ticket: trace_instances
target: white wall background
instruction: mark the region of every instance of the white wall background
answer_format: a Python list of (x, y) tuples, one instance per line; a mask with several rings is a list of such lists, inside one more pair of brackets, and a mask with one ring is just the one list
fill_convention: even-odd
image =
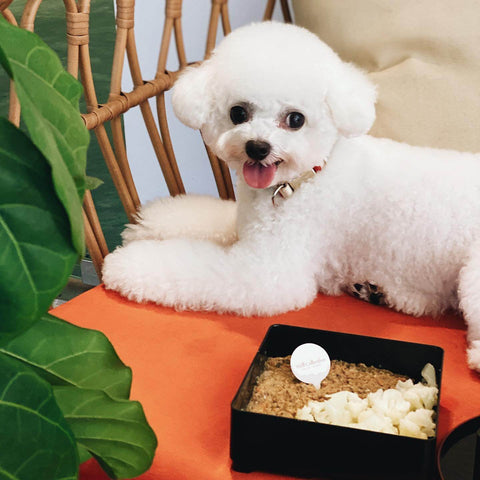
[[(141, 202), (144, 203), (156, 197), (168, 195), (168, 191), (142, 119), (140, 109), (136, 108), (126, 113), (124, 119), (128, 157)], [(217, 191), (210, 165), (198, 132), (183, 126), (175, 117), (171, 109), (170, 96), (167, 92), (167, 112), (172, 140), (176, 157), (185, 187), (187, 192), (217, 195)], [(136, 29), (136, 41), (143, 77), (146, 80), (154, 78), (160, 45), (164, 20), (165, 1), (155, 0), (141, 0), (136, 3), (135, 19)], [(188, 62), (202, 60), (205, 50), (211, 0), (184, 0), (182, 21), (187, 58)], [(229, 7), (232, 29), (248, 23), (262, 19), (266, 2), (262, 0), (230, 0)], [(176, 71), (178, 67), (173, 38), (167, 65), (167, 69)], [(128, 68), (124, 68), (122, 90), (129, 92), (133, 87)], [(282, 20), (281, 10), (278, 4), (274, 13), (274, 19)], [(151, 102), (152, 111), (156, 117), (156, 106), (154, 98)], [(219, 24), (219, 39), (221, 39), (221, 21)], [(148, 3), (148, 8), (143, 7)]]

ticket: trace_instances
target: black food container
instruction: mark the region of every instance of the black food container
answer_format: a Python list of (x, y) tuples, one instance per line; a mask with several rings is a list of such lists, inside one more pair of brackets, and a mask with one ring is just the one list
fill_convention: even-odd
[[(426, 363), (431, 363), (435, 369), (437, 382), (440, 394), (443, 354), (443, 350), (435, 346), (283, 325), (271, 325), (231, 405), (231, 439), (230, 450), (233, 469), (241, 472), (265, 471), (303, 477), (366, 480), (432, 480), (436, 477), (435, 462), (436, 438), (421, 439), (299, 420), (245, 411), (258, 376), (263, 370), (267, 357), (282, 357), (291, 354), (298, 345), (305, 343), (315, 343), (325, 348), (331, 358), (390, 370), (396, 373), (406, 375), (416, 382), (421, 381), (421, 372)], [(438, 426), (438, 409), (435, 421)]]

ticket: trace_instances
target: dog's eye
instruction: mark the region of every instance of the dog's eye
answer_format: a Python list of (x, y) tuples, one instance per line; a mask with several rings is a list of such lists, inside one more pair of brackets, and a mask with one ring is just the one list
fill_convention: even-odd
[(303, 126), (305, 122), (305, 118), (303, 114), (299, 112), (292, 112), (287, 115), (286, 120), (286, 122), (285, 120), (287, 126), (292, 129), (299, 129)]
[(248, 112), (243, 106), (239, 105), (234, 105), (230, 110), (230, 118), (233, 123), (235, 125), (243, 123), (249, 120), (249, 116)]

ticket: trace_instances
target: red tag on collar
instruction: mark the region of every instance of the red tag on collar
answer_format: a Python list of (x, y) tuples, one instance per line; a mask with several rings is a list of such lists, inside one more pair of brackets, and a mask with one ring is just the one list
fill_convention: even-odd
[(322, 167), (320, 166), (314, 166), (313, 169), (316, 173), (322, 170)]

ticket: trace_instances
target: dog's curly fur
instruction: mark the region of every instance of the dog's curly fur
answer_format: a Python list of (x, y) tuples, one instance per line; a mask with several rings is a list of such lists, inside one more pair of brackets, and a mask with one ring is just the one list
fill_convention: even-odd
[[(175, 219), (166, 235), (154, 228), (156, 215), (178, 219), (179, 214), (170, 212), (172, 205), (164, 201), (143, 213), (138, 227), (130, 226), (125, 235), (129, 243), (107, 256), (103, 272), (105, 285), (136, 301), (151, 301), (184, 309), (228, 311), (244, 315), (272, 315), (308, 305), (319, 291), (337, 296), (355, 284), (371, 284), (382, 293), (382, 303), (411, 315), (438, 314), (452, 307), (461, 309), (468, 324), (469, 366), (480, 371), (480, 155), (413, 146), (366, 135), (375, 118), (375, 88), (360, 70), (346, 63), (312, 33), (295, 26), (268, 22), (240, 28), (225, 38), (211, 57), (200, 66), (187, 68), (174, 87), (173, 98), (174, 111), (185, 124), (201, 130), (204, 139), (213, 151), (238, 173), (236, 232), (228, 233), (229, 228), (219, 227), (219, 236), (208, 229), (224, 217), (233, 225), (233, 202), (212, 202), (206, 215), (203, 208), (181, 200), (205, 218), (205, 233), (195, 226), (192, 233)], [(271, 200), (272, 187), (299, 175), (326, 160), (326, 167), (301, 186), (292, 197), (273, 207)], [(250, 141), (267, 143), (270, 149), (266, 157), (253, 159), (245, 144)], [(292, 112), (302, 112), (306, 122), (299, 128), (289, 128), (287, 116)], [(245, 167), (255, 163), (261, 188), (253, 188), (251, 178), (245, 178)], [(234, 125), (230, 115), (231, 107), (241, 105), (248, 117)], [(176, 238), (180, 233), (190, 238)], [(262, 175), (268, 170), (273, 176)]]

